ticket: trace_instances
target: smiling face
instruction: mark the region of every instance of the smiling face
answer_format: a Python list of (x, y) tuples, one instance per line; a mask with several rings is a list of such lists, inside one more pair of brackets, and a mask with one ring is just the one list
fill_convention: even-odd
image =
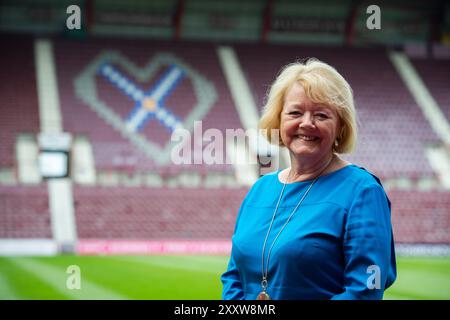
[(280, 132), (281, 138), (284, 144), (290, 151), (293, 156), (307, 158), (312, 161), (319, 161), (330, 154), (340, 128), (339, 116), (334, 108), (324, 105), (313, 103), (307, 96), (303, 87), (300, 83), (296, 82), (285, 92), (284, 103), (280, 118)]

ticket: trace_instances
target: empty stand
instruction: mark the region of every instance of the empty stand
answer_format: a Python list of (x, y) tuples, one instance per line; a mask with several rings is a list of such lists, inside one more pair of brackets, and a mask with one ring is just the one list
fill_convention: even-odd
[[(439, 141), (382, 49), (330, 48), (272, 45), (239, 44), (234, 46), (244, 72), (259, 106), (263, 105), (266, 92), (282, 66), (301, 58), (316, 57), (336, 67), (349, 82), (354, 91), (361, 129), (357, 151), (349, 160), (375, 173), (383, 179), (400, 177), (417, 178), (434, 175), (424, 155), (425, 147)], [(216, 88), (214, 102), (203, 119), (203, 132), (212, 127), (220, 130), (242, 128), (217, 57), (215, 45), (202, 43), (131, 40), (93, 39), (80, 42), (58, 39), (54, 41), (56, 66), (64, 130), (74, 134), (87, 134), (92, 144), (97, 170), (126, 172), (131, 176), (137, 172), (153, 171), (164, 179), (174, 174), (194, 172), (206, 175), (211, 172), (233, 172), (230, 165), (190, 165), (158, 164), (83, 101), (83, 94), (90, 95), (90, 91), (76, 92), (76, 82), (81, 73), (105, 53), (117, 52), (124, 58), (123, 63), (111, 63), (117, 71), (144, 91), (155, 88), (171, 67), (170, 63), (162, 63), (152, 71), (145, 72), (153, 58), (162, 54), (173, 55)], [(114, 187), (90, 187), (74, 186), (75, 211), (78, 237), (84, 239), (229, 239), (233, 231), (236, 215), (247, 190), (243, 188), (238, 189)], [(15, 154), (14, 145), (17, 134), (23, 132), (37, 133), (39, 129), (38, 103), (34, 70), (33, 39), (24, 37), (2, 37), (1, 41), (12, 50), (2, 50), (0, 64), (4, 80), (0, 88), (0, 167), (15, 167)], [(396, 243), (450, 243), (450, 193), (446, 191), (408, 191), (392, 190), (388, 192), (392, 203), (392, 218)], [(0, 186), (0, 238), (52, 238), (47, 189), (46, 183), (32, 187), (18, 186)], [(413, 63), (446, 115), (450, 119), (449, 62), (414, 59)], [(93, 75), (97, 99), (106, 105), (125, 123), (137, 103), (95, 69)], [(163, 105), (178, 118), (184, 121), (198, 102), (194, 81), (188, 76), (184, 76), (166, 98)], [(162, 149), (170, 139), (171, 131), (160, 121), (152, 118), (138, 133)], [(148, 101), (148, 108), (152, 107), (152, 101)]]
[(74, 192), (77, 228), (79, 239), (209, 239), (229, 239), (232, 234), (237, 213), (240, 205), (246, 193), (246, 189), (214, 189), (126, 188), (122, 187), (104, 188), (98, 188), (76, 187)]
[(450, 243), (450, 191), (431, 191), (427, 192), (419, 191), (405, 191), (391, 190), (388, 194), (392, 204), (392, 220), (394, 231), (394, 236), (396, 243)]
[(412, 59), (413, 64), (432, 95), (446, 116), (447, 120), (450, 121), (450, 60), (419, 59)]
[[(184, 76), (166, 98), (164, 104), (171, 113), (182, 121), (191, 114), (195, 120), (203, 120), (203, 132), (209, 128), (217, 128), (225, 133), (225, 129), (242, 128), (232, 101), (216, 53), (216, 48), (213, 44), (184, 43), (132, 40), (104, 40), (96, 39), (82, 43), (60, 40), (55, 41), (55, 55), (64, 127), (68, 132), (88, 134), (92, 142), (97, 169), (102, 170), (120, 170), (125, 169), (163, 171), (168, 169), (177, 170), (170, 162), (162, 165), (156, 163), (122, 134), (103, 119), (79, 98), (87, 92), (76, 93), (75, 82), (79, 74), (103, 54), (114, 52), (119, 53), (122, 58), (120, 63), (112, 63), (115, 69), (130, 80), (143, 91), (155, 88), (166, 72), (170, 65), (167, 61), (148, 67), (155, 58), (162, 55), (164, 60), (168, 56), (173, 56), (187, 66), (191, 72), (197, 74), (213, 86), (215, 90), (215, 101), (203, 119), (196, 117), (191, 113), (200, 101), (193, 90), (194, 82), (188, 75)], [(107, 105), (124, 122), (137, 104), (122, 92), (103, 76), (98, 73), (94, 75), (97, 99)], [(143, 126), (139, 133), (160, 147), (165, 146), (172, 134), (161, 122), (153, 118)], [(208, 170), (231, 171), (231, 166), (218, 165), (220, 166), (209, 166)], [(201, 87), (200, 95), (205, 94), (206, 89)], [(134, 65), (136, 72), (130, 72)], [(189, 167), (191, 171), (197, 167)]]
[(34, 41), (32, 37), (12, 36), (1, 36), (0, 39), (3, 48), (0, 54), (0, 68), (2, 75), (2, 82), (0, 86), (0, 108), (1, 112), (0, 121), (0, 167), (16, 168), (15, 146), (16, 138), (19, 133), (38, 133), (39, 129), (39, 118), (34, 59), (34, 53), (33, 49)]
[(44, 184), (36, 186), (31, 187), (19, 186), (0, 186), (0, 238), (52, 238), (47, 186)]

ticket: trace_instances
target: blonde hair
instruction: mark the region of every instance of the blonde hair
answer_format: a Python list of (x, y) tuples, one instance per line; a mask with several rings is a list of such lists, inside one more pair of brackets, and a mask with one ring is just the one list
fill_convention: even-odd
[(356, 114), (352, 90), (347, 81), (339, 74), (335, 68), (315, 58), (311, 58), (304, 62), (295, 62), (284, 67), (270, 88), (259, 124), (259, 129), (266, 129), (264, 133), (269, 142), (273, 143), (271, 134), (273, 129), (278, 129), (278, 145), (284, 146), (279, 132), (280, 126), (280, 116), (283, 108), (285, 95), (286, 91), (296, 82), (300, 83), (303, 87), (306, 95), (313, 103), (324, 104), (335, 109), (339, 117), (341, 125), (341, 132), (336, 139), (336, 143), (333, 146), (333, 151), (339, 153), (351, 153), (355, 148), (357, 137), (357, 133)]

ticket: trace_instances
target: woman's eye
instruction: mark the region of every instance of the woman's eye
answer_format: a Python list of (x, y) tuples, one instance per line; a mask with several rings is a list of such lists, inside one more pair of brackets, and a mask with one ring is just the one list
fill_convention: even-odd
[(325, 119), (329, 117), (327, 115), (323, 113), (318, 113), (320, 114), (316, 114), (317, 117), (321, 119)]
[(287, 114), (291, 115), (301, 115), (301, 112), (297, 111), (292, 111)]

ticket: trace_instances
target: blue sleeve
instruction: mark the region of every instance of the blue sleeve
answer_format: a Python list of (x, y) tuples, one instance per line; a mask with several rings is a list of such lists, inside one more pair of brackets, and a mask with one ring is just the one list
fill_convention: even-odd
[[(245, 297), (238, 269), (236, 265), (232, 248), (230, 259), (228, 265), (226, 272), (222, 274), (221, 279), (223, 285), (222, 294), (222, 300), (244, 300)], [(237, 228), (238, 230), (239, 219), (242, 213), (248, 194), (241, 205), (236, 221), (234, 233), (236, 233)]]
[(343, 239), (343, 247), (345, 268), (344, 269), (344, 291), (331, 299), (342, 300), (365, 299), (383, 299), (384, 290), (395, 280), (396, 274), (395, 257), (390, 216), (390, 204), (382, 186), (373, 184), (362, 189), (356, 197), (347, 214)]
[(225, 300), (244, 300), (244, 293), (242, 288), (242, 284), (240, 279), (239, 272), (237, 268), (234, 259), (232, 252), (229, 262), (228, 267), (226, 272), (222, 274), (221, 279), (223, 284), (222, 299)]

